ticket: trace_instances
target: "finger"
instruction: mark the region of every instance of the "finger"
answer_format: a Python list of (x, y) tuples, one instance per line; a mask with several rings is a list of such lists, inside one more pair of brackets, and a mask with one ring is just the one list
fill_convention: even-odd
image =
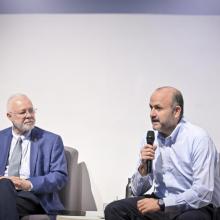
[(138, 201), (137, 202), (137, 206), (139, 209), (142, 205), (142, 201), (140, 200)]
[(153, 145), (147, 144), (143, 146), (143, 149), (154, 149)]
[(138, 208), (139, 212), (143, 213), (147, 211), (146, 210), (145, 206), (141, 205), (143, 206), (141, 206)]
[(150, 159), (150, 160), (154, 159), (155, 155), (155, 153), (153, 152), (146, 152), (148, 153), (143, 153), (141, 156), (141, 158), (145, 160), (146, 159)]
[(138, 211), (142, 212), (142, 211), (144, 207), (141, 205), (140, 205), (137, 207)]
[(140, 201), (137, 205), (138, 209), (142, 209), (141, 208), (143, 205)]
[(154, 148), (153, 147), (151, 148), (145, 148), (141, 150), (141, 154), (146, 154), (150, 153), (154, 154), (155, 152)]
[(143, 208), (145, 204), (145, 199), (142, 199), (138, 201), (137, 204), (137, 205), (139, 208)]

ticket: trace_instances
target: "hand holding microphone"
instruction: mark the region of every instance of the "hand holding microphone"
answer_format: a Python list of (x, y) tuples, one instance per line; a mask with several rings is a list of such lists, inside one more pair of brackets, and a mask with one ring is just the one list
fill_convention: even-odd
[(142, 174), (145, 175), (146, 175), (152, 172), (152, 160), (154, 159), (155, 149), (153, 146), (153, 145), (155, 138), (154, 131), (151, 130), (147, 132), (146, 141), (147, 143), (141, 151), (142, 165), (142, 169), (140, 170), (143, 170)]

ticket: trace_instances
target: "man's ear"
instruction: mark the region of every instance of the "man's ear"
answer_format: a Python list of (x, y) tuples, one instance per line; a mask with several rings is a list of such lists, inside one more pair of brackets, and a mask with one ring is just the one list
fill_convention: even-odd
[(175, 108), (175, 117), (178, 118), (179, 118), (182, 110), (180, 106), (177, 105)]
[(10, 121), (12, 116), (10, 113), (7, 113), (7, 116)]

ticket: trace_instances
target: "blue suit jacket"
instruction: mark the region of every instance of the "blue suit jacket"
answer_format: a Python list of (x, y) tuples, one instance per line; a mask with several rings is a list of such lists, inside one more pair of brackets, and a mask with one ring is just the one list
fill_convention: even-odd
[[(57, 211), (62, 210), (63, 206), (60, 201), (58, 194), (58, 190), (59, 190), (64, 186), (68, 179), (67, 174), (67, 166), (64, 152), (64, 148), (63, 143), (61, 137), (57, 135), (36, 127), (31, 130), (31, 140), (30, 163), (30, 180), (33, 186), (32, 192), (34, 192), (38, 197), (42, 206), (47, 213), (57, 213)], [(12, 128), (8, 128), (1, 131), (0, 132), (0, 175), (4, 175), (10, 149), (12, 138)]]

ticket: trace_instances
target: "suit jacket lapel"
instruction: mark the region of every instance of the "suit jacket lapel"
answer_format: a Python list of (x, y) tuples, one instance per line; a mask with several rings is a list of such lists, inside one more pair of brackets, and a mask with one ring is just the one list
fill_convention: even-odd
[(39, 149), (39, 137), (37, 128), (33, 128), (35, 129), (32, 129), (31, 134), (31, 143), (30, 160), (30, 176), (35, 176), (36, 165)]

